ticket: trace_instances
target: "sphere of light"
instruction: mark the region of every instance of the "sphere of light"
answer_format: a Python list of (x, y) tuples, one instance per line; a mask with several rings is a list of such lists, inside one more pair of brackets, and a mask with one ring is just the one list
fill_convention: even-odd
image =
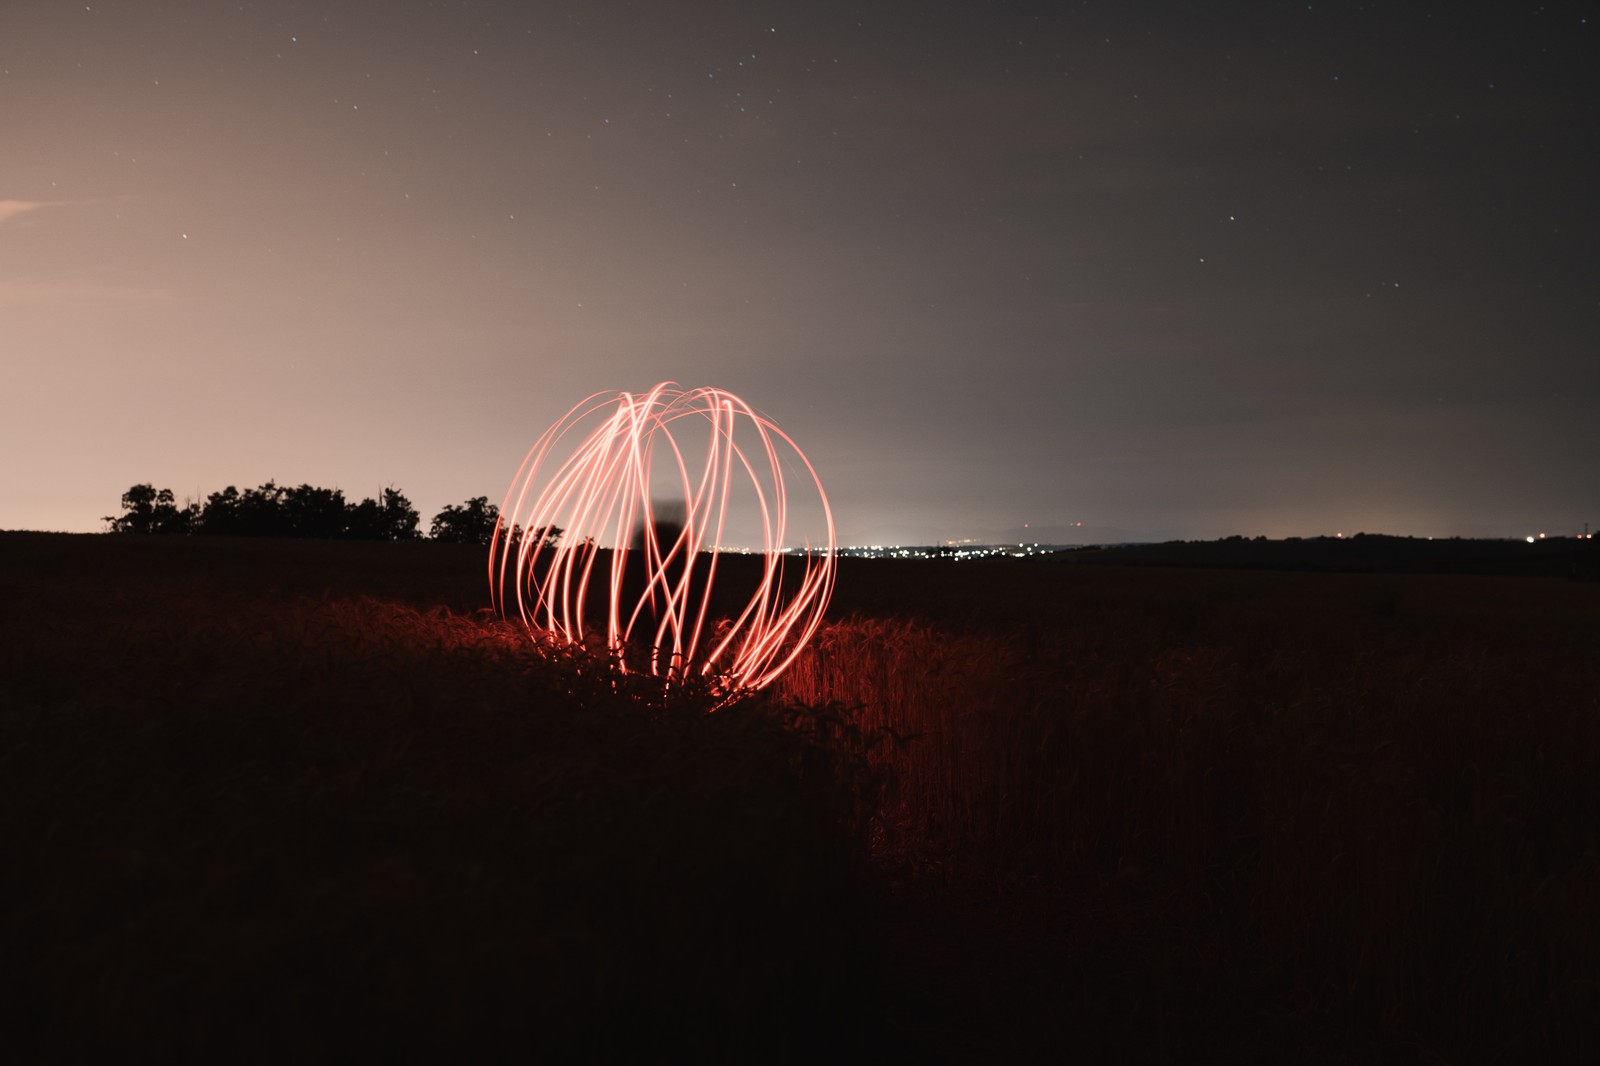
[[(514, 612), (531, 631), (574, 645), (601, 633), (619, 668), (673, 678), (707, 674), (732, 689), (757, 689), (770, 683), (791, 663), (821, 623), (834, 582), (835, 530), (825, 492), (811, 464), (787, 435), (738, 397), (716, 388), (680, 389), (669, 381), (643, 393), (596, 393), (569, 410), (530, 450), (505, 497), (490, 552), (489, 577), (493, 602), (504, 617)], [(759, 567), (736, 565), (724, 540), (736, 529), (748, 530), (751, 541), (740, 554), (759, 554)], [(756, 576), (729, 601), (728, 580), (738, 568)], [(730, 610), (712, 612), (713, 585)], [(793, 495), (785, 470), (799, 477), (801, 496)], [(802, 509), (812, 525), (800, 531)]]

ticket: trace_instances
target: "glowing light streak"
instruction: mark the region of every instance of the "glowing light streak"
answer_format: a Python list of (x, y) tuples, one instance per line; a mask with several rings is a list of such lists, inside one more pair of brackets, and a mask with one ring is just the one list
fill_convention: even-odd
[[(643, 671), (670, 679), (695, 673), (715, 678), (732, 690), (762, 688), (787, 669), (822, 621), (835, 577), (836, 536), (827, 497), (812, 465), (783, 431), (735, 395), (716, 388), (680, 389), (668, 381), (644, 393), (594, 394), (572, 408), (530, 449), (506, 495), (489, 554), (489, 579), (494, 606), (505, 617), (513, 610), (530, 630), (570, 644), (584, 643), (603, 628), (604, 642), (623, 671)], [(731, 520), (759, 522), (761, 571), (748, 600), (728, 618), (713, 618), (710, 598)], [(799, 555), (784, 550), (792, 529), (785, 457), (802, 467), (815, 491), (818, 545), (806, 540)], [(663, 480), (681, 500), (682, 526), (658, 513), (651, 488)], [(804, 559), (796, 580), (796, 559)]]

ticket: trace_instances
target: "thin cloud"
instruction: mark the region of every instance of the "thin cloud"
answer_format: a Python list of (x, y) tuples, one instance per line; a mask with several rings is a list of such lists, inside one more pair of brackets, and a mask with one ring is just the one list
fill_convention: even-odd
[[(0, 226), (14, 218), (47, 208), (92, 206), (109, 201), (103, 199), (84, 199), (37, 201), (14, 199), (0, 200)], [(118, 201), (127, 197), (117, 197)]]
[(0, 200), (0, 224), (4, 223), (10, 219), (37, 209), (46, 206), (46, 202), (18, 200)]

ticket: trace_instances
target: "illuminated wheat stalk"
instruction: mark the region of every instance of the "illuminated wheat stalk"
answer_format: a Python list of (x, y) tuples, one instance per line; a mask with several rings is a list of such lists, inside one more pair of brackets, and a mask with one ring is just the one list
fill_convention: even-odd
[[(509, 617), (511, 605), (527, 627), (567, 643), (583, 643), (591, 627), (591, 601), (605, 604), (604, 639), (621, 668), (673, 678), (699, 672), (740, 690), (765, 687), (791, 664), (821, 623), (834, 581), (835, 534), (831, 510), (815, 469), (786, 434), (738, 397), (716, 388), (683, 390), (664, 382), (646, 393), (595, 394), (575, 406), (537, 441), (524, 460), (505, 498), (489, 555), (489, 580), (496, 609)], [(749, 599), (733, 618), (711, 618), (710, 595), (730, 517), (760, 519), (762, 568)], [(786, 455), (796, 459), (810, 479), (825, 531), (825, 545), (806, 542), (800, 555), (784, 552), (790, 531), (789, 492), (783, 469)], [(658, 462), (683, 503), (683, 527), (661, 521), (650, 493)], [(783, 592), (785, 561), (803, 559), (803, 571), (792, 593)], [(693, 445), (704, 442), (703, 463)]]

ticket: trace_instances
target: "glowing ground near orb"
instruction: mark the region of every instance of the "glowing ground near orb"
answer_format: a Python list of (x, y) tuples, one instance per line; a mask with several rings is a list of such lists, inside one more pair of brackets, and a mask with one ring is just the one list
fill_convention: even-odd
[[(732, 689), (761, 689), (783, 672), (820, 625), (835, 580), (835, 530), (826, 494), (811, 464), (782, 429), (733, 394), (714, 388), (683, 390), (665, 382), (644, 393), (596, 393), (568, 411), (530, 450), (507, 494), (490, 549), (489, 578), (495, 608), (508, 618), (513, 610), (530, 630), (575, 645), (600, 637), (623, 671), (643, 671), (670, 679), (695, 674), (712, 677)], [(760, 554), (759, 575), (729, 596), (729, 579), (750, 569), (723, 565), (731, 535)], [(726, 610), (713, 610), (713, 587)], [(800, 483), (793, 493), (785, 468)]]

